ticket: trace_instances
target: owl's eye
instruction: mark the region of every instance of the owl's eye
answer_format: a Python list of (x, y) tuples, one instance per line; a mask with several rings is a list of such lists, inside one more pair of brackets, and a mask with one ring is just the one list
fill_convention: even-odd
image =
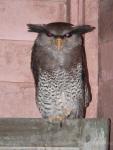
[(46, 33), (48, 37), (53, 37), (55, 36), (51, 33), (50, 32)]
[(70, 33), (66, 33), (64, 36), (64, 37), (68, 37), (68, 38), (72, 36), (72, 35), (71, 31)]

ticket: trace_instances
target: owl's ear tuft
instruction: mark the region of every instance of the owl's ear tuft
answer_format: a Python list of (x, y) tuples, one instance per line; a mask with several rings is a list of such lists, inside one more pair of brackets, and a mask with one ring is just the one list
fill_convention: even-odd
[(84, 34), (92, 31), (96, 28), (89, 25), (82, 25), (80, 26), (73, 27), (72, 33), (80, 34)]
[(30, 32), (34, 32), (38, 33), (45, 32), (45, 28), (44, 27), (45, 25), (31, 24), (27, 24), (28, 28), (29, 33)]

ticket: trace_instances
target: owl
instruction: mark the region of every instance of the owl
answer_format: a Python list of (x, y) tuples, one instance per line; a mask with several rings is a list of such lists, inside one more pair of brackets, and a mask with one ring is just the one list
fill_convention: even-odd
[(84, 47), (84, 43), (83, 36), (85, 33), (90, 32), (95, 28), (93, 26), (87, 25), (74, 26), (73, 24), (62, 22), (55, 22), (47, 24), (42, 25), (34, 24), (28, 24), (29, 31), (39, 33), (35, 41), (32, 49), (31, 58), (31, 67), (33, 74), (35, 83), (36, 95), (36, 102), (38, 106), (43, 118), (45, 118), (51, 122), (61, 122), (68, 118), (72, 119), (79, 118), (84, 118), (86, 110), (91, 100), (91, 92), (89, 83), (88, 79), (88, 75), (86, 59)]

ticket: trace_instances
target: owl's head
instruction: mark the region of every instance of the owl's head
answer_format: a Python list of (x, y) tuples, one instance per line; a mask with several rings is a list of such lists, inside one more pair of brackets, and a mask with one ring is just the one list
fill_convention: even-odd
[(34, 24), (28, 24), (28, 27), (30, 32), (34, 32), (38, 33), (37, 43), (41, 46), (43, 47), (50, 48), (50, 47), (55, 50), (62, 50), (66, 48), (66, 49), (70, 49), (77, 46), (82, 44), (82, 35), (88, 32), (90, 32), (95, 28), (89, 25), (85, 25), (75, 26), (69, 23), (61, 22), (55, 22), (51, 23), (42, 25)]

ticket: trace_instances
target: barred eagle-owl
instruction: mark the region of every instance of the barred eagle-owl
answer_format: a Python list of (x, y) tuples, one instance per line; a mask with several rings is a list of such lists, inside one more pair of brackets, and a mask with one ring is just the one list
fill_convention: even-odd
[(67, 118), (84, 118), (85, 116), (86, 109), (89, 104), (91, 100), (91, 95), (89, 83), (88, 79), (88, 75), (84, 47), (83, 34), (90, 32), (95, 28), (88, 25), (75, 26), (69, 23), (58, 22), (51, 23), (42, 25), (34, 24), (28, 24), (29, 30), (30, 32), (34, 32), (39, 33), (35, 41), (34, 45), (32, 49), (31, 60), (31, 66), (34, 77), (35, 82), (36, 94), (36, 101), (43, 118), (47, 118), (48, 120), (53, 122), (55, 121), (59, 121), (61, 122)]

